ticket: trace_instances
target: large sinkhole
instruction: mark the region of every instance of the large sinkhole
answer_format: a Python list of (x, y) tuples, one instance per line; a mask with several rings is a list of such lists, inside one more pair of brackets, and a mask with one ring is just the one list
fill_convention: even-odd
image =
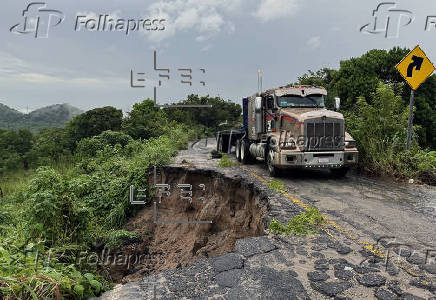
[[(169, 167), (161, 170), (157, 176), (161, 184), (169, 184), (171, 188), (171, 195), (162, 197), (161, 202), (156, 199), (156, 213), (154, 213), (154, 201), (140, 210), (138, 214), (126, 224), (125, 229), (139, 234), (142, 240), (119, 248), (112, 254), (125, 258), (124, 263), (111, 264), (109, 272), (115, 282), (126, 282), (139, 279), (146, 275), (162, 271), (186, 266), (201, 258), (212, 257), (221, 255), (232, 250), (237, 239), (248, 237), (259, 236), (264, 234), (267, 205), (265, 198), (252, 184), (239, 179), (231, 178), (214, 171), (194, 170), (175, 167)], [(190, 196), (189, 193), (181, 193), (174, 190), (178, 185), (192, 185), (192, 203), (180, 196)], [(171, 223), (175, 221), (211, 221), (211, 223)], [(168, 223), (154, 223), (156, 214), (158, 222), (169, 221)]]

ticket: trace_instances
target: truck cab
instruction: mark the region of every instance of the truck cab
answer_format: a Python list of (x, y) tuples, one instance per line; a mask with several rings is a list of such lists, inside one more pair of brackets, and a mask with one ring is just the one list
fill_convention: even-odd
[(243, 163), (256, 160), (262, 160), (266, 163), (269, 173), (273, 176), (277, 175), (280, 170), (293, 168), (316, 169), (326, 168), (331, 170), (335, 175), (344, 176), (350, 167), (358, 162), (358, 153), (354, 140), (345, 130), (345, 121), (343, 115), (336, 111), (327, 110), (325, 106), (327, 91), (321, 87), (298, 85), (290, 85), (268, 90), (243, 99), (244, 134), (236, 142), (236, 157)]

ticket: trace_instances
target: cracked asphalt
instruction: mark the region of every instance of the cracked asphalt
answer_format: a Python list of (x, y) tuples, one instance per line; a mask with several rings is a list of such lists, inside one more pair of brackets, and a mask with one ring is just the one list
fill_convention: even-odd
[[(268, 232), (264, 236), (238, 239), (232, 252), (216, 257), (199, 259), (192, 265), (144, 277), (141, 281), (117, 286), (98, 299), (108, 299), (436, 299), (436, 246), (435, 242), (436, 190), (431, 187), (391, 182), (386, 180), (366, 178), (352, 173), (343, 179), (335, 179), (326, 172), (315, 172), (291, 171), (280, 178), (286, 185), (287, 193), (307, 205), (316, 206), (331, 222), (329, 227), (316, 236), (278, 236)], [(240, 180), (253, 186), (263, 194), (269, 205), (267, 222), (274, 218), (284, 222), (303, 211), (302, 207), (279, 192), (271, 191), (265, 182), (271, 180), (261, 162), (243, 167), (220, 168), (216, 167), (218, 160), (209, 159), (209, 152), (216, 146), (213, 138), (193, 144), (188, 150), (180, 152), (173, 165), (190, 169), (209, 169), (235, 180)]]

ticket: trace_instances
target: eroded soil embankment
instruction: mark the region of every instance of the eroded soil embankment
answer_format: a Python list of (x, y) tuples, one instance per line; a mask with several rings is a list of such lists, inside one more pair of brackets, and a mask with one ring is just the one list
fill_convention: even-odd
[[(125, 227), (129, 231), (137, 232), (141, 237), (141, 242), (124, 246), (116, 252), (126, 258), (126, 263), (110, 265), (110, 272), (115, 282), (124, 282), (139, 279), (148, 274), (189, 265), (199, 258), (216, 256), (221, 255), (232, 250), (237, 239), (263, 235), (265, 227), (265, 218), (267, 210), (267, 204), (266, 197), (252, 184), (239, 179), (229, 178), (220, 173), (212, 171), (190, 170), (179, 167), (167, 167), (160, 172), (157, 182), (171, 185), (171, 195), (163, 197), (160, 204), (157, 198), (157, 221), (212, 221), (211, 224), (154, 223), (153, 202), (141, 210), (138, 215), (131, 219)], [(180, 197), (188, 195), (180, 193), (180, 184), (192, 184), (192, 202)], [(203, 202), (200, 197), (205, 197)], [(183, 190), (189, 190), (188, 186)]]

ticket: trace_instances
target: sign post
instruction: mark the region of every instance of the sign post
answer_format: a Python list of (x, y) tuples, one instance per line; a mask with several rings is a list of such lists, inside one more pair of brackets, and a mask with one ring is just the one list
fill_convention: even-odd
[(407, 140), (406, 149), (409, 150), (410, 150), (411, 141), (413, 125), (413, 115), (414, 97), (414, 91), (412, 88), (410, 95), (409, 113), (408, 128)]
[(423, 51), (418, 45), (405, 57), (401, 61), (396, 67), (399, 72), (411, 88), (409, 111), (407, 142), (406, 144), (407, 150), (410, 150), (411, 141), (412, 135), (413, 123), (413, 119), (414, 93), (425, 80), (434, 72), (435, 68), (434, 66)]

